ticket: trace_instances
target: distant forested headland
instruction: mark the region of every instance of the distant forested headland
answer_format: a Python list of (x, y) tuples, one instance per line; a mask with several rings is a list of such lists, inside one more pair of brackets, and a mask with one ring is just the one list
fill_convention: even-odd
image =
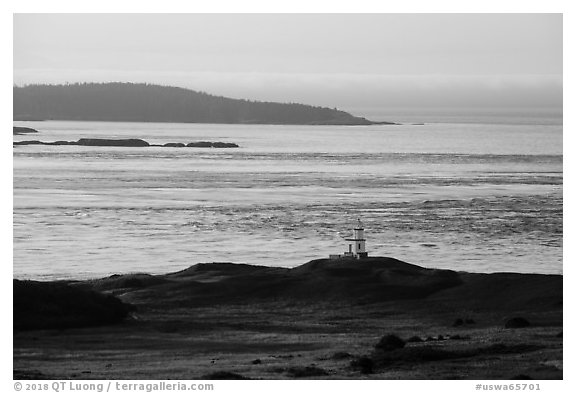
[(50, 85), (31, 85), (13, 88), (13, 120), (54, 120), (99, 121), (162, 122), (197, 123), (252, 124), (334, 125), (355, 125), (388, 124), (380, 122), (376, 123), (340, 110), (293, 103), (262, 102), (216, 96), (183, 88), (145, 84), (123, 83), (84, 83), (80, 84)]

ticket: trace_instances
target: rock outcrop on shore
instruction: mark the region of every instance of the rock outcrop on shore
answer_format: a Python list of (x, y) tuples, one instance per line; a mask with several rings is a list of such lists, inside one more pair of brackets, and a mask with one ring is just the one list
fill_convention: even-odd
[(191, 142), (186, 144), (182, 143), (167, 143), (163, 145), (155, 144), (151, 144), (141, 139), (112, 139), (90, 138), (82, 138), (77, 141), (63, 141), (47, 142), (35, 140), (13, 142), (13, 146), (34, 145), (63, 146), (61, 145), (87, 146), (110, 147), (189, 147), (212, 148), (237, 148), (239, 147), (236, 143), (218, 142), (208, 142), (204, 141), (196, 142)]

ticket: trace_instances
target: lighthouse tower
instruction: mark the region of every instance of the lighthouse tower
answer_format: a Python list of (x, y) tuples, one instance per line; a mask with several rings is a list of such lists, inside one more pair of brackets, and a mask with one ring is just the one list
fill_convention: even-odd
[(358, 259), (367, 258), (368, 254), (366, 251), (366, 240), (364, 237), (364, 228), (362, 223), (359, 218), (357, 224), (353, 231), (353, 237), (345, 240), (348, 241), (348, 252), (345, 253), (345, 256), (352, 256)]

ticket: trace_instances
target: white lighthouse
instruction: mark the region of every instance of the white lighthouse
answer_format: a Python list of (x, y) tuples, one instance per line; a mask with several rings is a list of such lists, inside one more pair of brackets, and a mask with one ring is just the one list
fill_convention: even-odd
[(364, 237), (364, 228), (362, 223), (359, 218), (357, 224), (353, 231), (353, 238), (344, 239), (348, 242), (348, 249), (343, 256), (352, 256), (358, 259), (367, 258), (368, 254), (366, 251), (366, 240)]

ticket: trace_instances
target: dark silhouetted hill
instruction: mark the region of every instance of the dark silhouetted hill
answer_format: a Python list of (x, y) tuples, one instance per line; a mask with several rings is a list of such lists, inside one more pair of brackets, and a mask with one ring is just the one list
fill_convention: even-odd
[(550, 309), (562, 307), (562, 275), (552, 275), (505, 273), (484, 274), (425, 268), (392, 258), (380, 257), (372, 257), (362, 260), (340, 260), (318, 259), (294, 268), (271, 267), (229, 263), (214, 263), (198, 264), (179, 272), (158, 276), (132, 275), (115, 276), (87, 283), (89, 288), (111, 291), (123, 295), (122, 299), (132, 304), (165, 307), (181, 307), (241, 302), (264, 302), (280, 300), (355, 302), (370, 303), (388, 301), (430, 300), (432, 305), (448, 307), (498, 310), (503, 309)]
[(392, 123), (376, 123), (340, 110), (293, 103), (260, 102), (216, 96), (183, 88), (144, 84), (122, 83), (85, 83), (61, 85), (31, 85), (13, 88), (13, 120), (38, 119), (43, 120), (110, 121), (202, 123), (246, 124), (336, 125), (394, 124)]
[(318, 259), (294, 268), (271, 267), (229, 263), (207, 263), (194, 265), (182, 271), (161, 275), (137, 274), (115, 275), (105, 278), (71, 283), (55, 282), (14, 281), (14, 328), (21, 330), (105, 325), (122, 321), (134, 305), (140, 310), (165, 310), (222, 305), (285, 302), (307, 303), (330, 302), (334, 304), (373, 304), (393, 301), (398, 309), (419, 308), (432, 312), (450, 312), (460, 310), (539, 313), (562, 309), (563, 290), (562, 275), (503, 273), (485, 274), (426, 268), (385, 257), (372, 257), (361, 260), (345, 259), (340, 260)]
[(53, 329), (106, 325), (122, 321), (133, 307), (129, 306), (113, 296), (107, 295), (88, 289), (71, 286), (65, 282), (45, 282), (13, 280), (13, 312), (14, 330)]

